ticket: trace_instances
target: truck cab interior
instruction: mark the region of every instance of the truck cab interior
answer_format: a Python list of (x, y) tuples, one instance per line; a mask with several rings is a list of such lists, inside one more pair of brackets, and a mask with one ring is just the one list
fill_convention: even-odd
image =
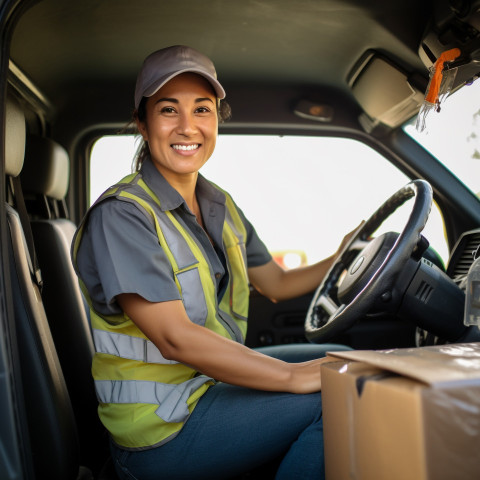
[[(133, 95), (137, 71), (146, 55), (162, 47), (179, 44), (193, 46), (213, 59), (232, 111), (231, 120), (220, 124), (217, 152), (204, 176), (225, 184), (280, 263), (287, 268), (287, 254), (295, 253), (303, 265), (332, 253), (347, 230), (365, 222), (315, 292), (275, 304), (251, 288), (247, 346), (254, 347), (296, 342), (337, 343), (356, 349), (384, 349), (480, 341), (478, 322), (465, 322), (465, 299), (468, 271), (480, 252), (480, 99), (480, 0), (394, 0), (387, 2), (339, 0), (202, 0), (153, 1), (101, 0), (1, 0), (0, 5), (1, 170), (0, 243), (0, 479), (115, 479), (109, 458), (108, 437), (96, 414), (97, 403), (90, 368), (94, 347), (86, 305), (70, 260), (71, 241), (77, 225), (101, 191), (130, 171), (130, 149), (122, 166), (117, 142), (126, 139), (134, 149)], [(444, 53), (456, 49), (455, 58), (445, 61), (440, 77), (434, 76)], [(103, 141), (110, 141), (103, 159), (97, 160), (96, 152)], [(439, 77), (439, 93), (433, 102), (426, 99)], [(270, 478), (271, 471), (252, 472), (246, 478)]]

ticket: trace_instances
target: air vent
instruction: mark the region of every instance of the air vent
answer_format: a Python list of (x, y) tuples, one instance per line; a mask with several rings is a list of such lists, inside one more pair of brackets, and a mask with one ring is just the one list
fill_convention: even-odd
[(448, 266), (447, 273), (456, 283), (460, 284), (467, 275), (470, 267), (474, 260), (474, 254), (480, 245), (480, 230), (475, 230), (466, 233), (462, 236), (455, 246)]
[(430, 296), (433, 291), (433, 287), (431, 285), (424, 281), (422, 281), (419, 286), (415, 294), (415, 297), (422, 302), (426, 304), (427, 303)]

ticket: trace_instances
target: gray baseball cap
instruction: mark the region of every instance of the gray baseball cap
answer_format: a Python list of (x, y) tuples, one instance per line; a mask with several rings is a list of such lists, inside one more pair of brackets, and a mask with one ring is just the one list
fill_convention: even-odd
[(217, 79), (217, 75), (213, 62), (207, 57), (193, 48), (187, 46), (177, 45), (158, 50), (151, 54), (145, 59), (137, 78), (135, 93), (135, 109), (139, 107), (142, 97), (149, 97), (153, 95), (164, 85), (170, 80), (179, 74), (189, 72), (196, 73), (202, 76), (208, 80), (214, 89), (218, 98), (221, 99), (225, 98), (225, 91)]

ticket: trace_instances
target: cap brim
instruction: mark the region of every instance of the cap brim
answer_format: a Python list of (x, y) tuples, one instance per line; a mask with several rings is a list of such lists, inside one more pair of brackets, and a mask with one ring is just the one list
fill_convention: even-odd
[(217, 98), (221, 99), (225, 98), (226, 94), (223, 88), (216, 78), (203, 71), (196, 69), (184, 69), (159, 78), (141, 93), (139, 92), (135, 99), (135, 106), (138, 110), (139, 105), (141, 101), (142, 97), (150, 97), (152, 96), (169, 81), (180, 74), (185, 73), (195, 73), (202, 76), (211, 84), (215, 91)]

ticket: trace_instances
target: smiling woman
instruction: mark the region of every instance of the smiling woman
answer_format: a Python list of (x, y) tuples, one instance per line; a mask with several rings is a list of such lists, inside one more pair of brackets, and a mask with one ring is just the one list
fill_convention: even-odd
[[(92, 367), (99, 401), (99, 416), (110, 433), (116, 470), (120, 478), (156, 478), (159, 464), (167, 478), (224, 478), (259, 466), (258, 452), (266, 445), (272, 445), (269, 452), (262, 451), (263, 462), (283, 457), (276, 477), (288, 479), (302, 471), (303, 478), (324, 477), (323, 450), (320, 365), (328, 347), (324, 345), (290, 345), (262, 352), (245, 347), (249, 309), (250, 284), (274, 301), (298, 297), (313, 290), (348, 240), (347, 236), (335, 254), (313, 265), (285, 271), (275, 262), (253, 228), (228, 193), (198, 174), (215, 149), (218, 126), (217, 103), (222, 92), (210, 61), (191, 48), (175, 46), (160, 50), (147, 58), (137, 79), (135, 121), (146, 146), (140, 169), (106, 191), (90, 209), (78, 229), (73, 242), (73, 261), (89, 303), (96, 348)], [(130, 345), (148, 343), (148, 355), (138, 358)], [(191, 461), (180, 466), (175, 459), (188, 447)], [(233, 459), (231, 436), (244, 447), (235, 446), (236, 463)], [(279, 425), (276, 419), (287, 411), (292, 413)], [(308, 464), (303, 461), (306, 454), (312, 459)]]
[(201, 224), (202, 220), (194, 191), (190, 189), (188, 198), (186, 188), (188, 175), (195, 183), (200, 168), (205, 164), (212, 154), (215, 147), (218, 127), (217, 110), (217, 100), (213, 89), (207, 80), (195, 73), (183, 73), (173, 78), (150, 97), (144, 97), (145, 109), (145, 115), (139, 113), (136, 118), (138, 129), (144, 140), (148, 145), (151, 159), (155, 166), (165, 178), (185, 199)]

